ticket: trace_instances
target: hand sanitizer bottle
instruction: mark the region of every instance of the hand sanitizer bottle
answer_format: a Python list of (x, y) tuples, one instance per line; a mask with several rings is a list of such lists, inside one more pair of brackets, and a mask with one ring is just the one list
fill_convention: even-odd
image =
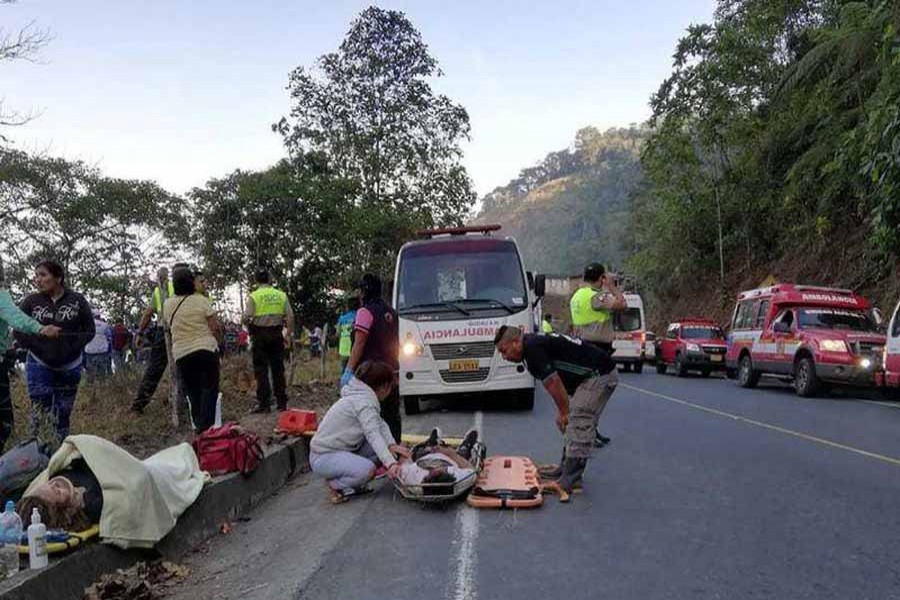
[(41, 521), (41, 517), (37, 508), (34, 508), (31, 517), (31, 525), (28, 527), (27, 534), (29, 549), (29, 563), (30, 569), (40, 569), (48, 566), (48, 559), (46, 545), (46, 527)]

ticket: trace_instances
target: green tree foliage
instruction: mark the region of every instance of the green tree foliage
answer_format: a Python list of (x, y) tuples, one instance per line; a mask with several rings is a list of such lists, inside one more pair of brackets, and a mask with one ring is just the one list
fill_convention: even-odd
[(96, 169), (78, 161), (33, 156), (20, 151), (1, 150), (0, 159), (0, 252), (4, 257), (10, 281), (21, 291), (31, 290), (29, 281), (34, 263), (43, 258), (54, 258), (64, 265), (72, 285), (89, 296), (94, 303), (111, 313), (123, 316), (131, 314), (146, 300), (147, 290), (148, 263), (170, 247), (164, 243), (166, 232), (171, 240), (180, 238), (185, 230), (180, 201), (152, 182), (107, 178)]
[(647, 182), (637, 200), (638, 250), (632, 264), (663, 293), (677, 292), (682, 283), (716, 272), (724, 293), (727, 279), (751, 271), (754, 266), (786, 255), (823, 252), (834, 238), (865, 227), (876, 234), (877, 245), (871, 250), (896, 254), (900, 206), (897, 199), (898, 132), (898, 7), (888, 1), (850, 2), (838, 0), (721, 0), (713, 24), (692, 26), (678, 44), (672, 72), (651, 100), (653, 132), (641, 155)]
[(579, 273), (587, 262), (599, 260), (610, 264), (621, 265), (634, 247), (631, 195), (638, 189), (642, 177), (639, 161), (640, 149), (649, 131), (638, 127), (611, 129), (602, 133), (592, 126), (578, 130), (573, 148), (553, 152), (537, 165), (523, 170), (516, 179), (486, 195), (476, 223), (502, 223), (504, 234), (514, 236), (520, 245), (529, 269), (556, 274)]
[(402, 12), (370, 7), (354, 21), (338, 50), (318, 58), (315, 68), (300, 66), (291, 73), (288, 88), (292, 100), (291, 113), (272, 127), (282, 135), (292, 160), (320, 162), (333, 177), (355, 183), (353, 205), (364, 210), (348, 215), (348, 230), (361, 242), (357, 258), (362, 266), (387, 272), (397, 246), (417, 228), (461, 223), (475, 200), (471, 182), (462, 164), (461, 142), (469, 138), (469, 117), (464, 108), (432, 90), (430, 81), (442, 74), (421, 36)]

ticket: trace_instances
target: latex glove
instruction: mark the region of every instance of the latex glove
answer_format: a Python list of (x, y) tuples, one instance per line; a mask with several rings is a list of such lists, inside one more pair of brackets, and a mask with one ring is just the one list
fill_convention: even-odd
[(347, 367), (344, 371), (340, 379), (340, 388), (343, 388), (349, 381), (353, 374), (351, 370)]

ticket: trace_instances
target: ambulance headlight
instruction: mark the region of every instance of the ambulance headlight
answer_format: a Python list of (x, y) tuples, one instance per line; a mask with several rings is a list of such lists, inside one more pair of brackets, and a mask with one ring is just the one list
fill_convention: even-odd
[(846, 352), (848, 351), (846, 343), (842, 340), (826, 340), (828, 339), (819, 341), (819, 346), (822, 351), (829, 352)]
[(423, 350), (422, 346), (412, 341), (407, 340), (402, 346), (402, 354), (407, 357), (418, 356), (422, 354)]

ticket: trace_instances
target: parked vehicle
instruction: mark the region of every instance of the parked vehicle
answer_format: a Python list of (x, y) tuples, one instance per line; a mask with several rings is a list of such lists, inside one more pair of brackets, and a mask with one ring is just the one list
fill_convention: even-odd
[(683, 377), (690, 371), (698, 372), (707, 378), (713, 371), (720, 371), (726, 368), (725, 358), (727, 350), (726, 340), (723, 331), (715, 322), (707, 319), (691, 318), (673, 322), (668, 326), (665, 337), (658, 341), (658, 347), (656, 369), (658, 374), (665, 374), (669, 366), (673, 366), (676, 376)]
[(500, 225), (421, 231), (421, 239), (407, 243), (400, 250), (397, 257), (393, 301), (398, 313), (401, 348), (399, 389), (407, 415), (419, 413), (421, 400), (485, 393), (508, 395), (513, 406), (531, 410), (534, 402), (534, 380), (523, 365), (506, 362), (495, 350), (492, 338), (502, 324), (517, 327), (532, 333), (540, 321), (540, 299), (544, 293), (544, 277), (526, 272), (518, 246), (512, 238), (494, 236)]
[(656, 343), (657, 341), (655, 333), (647, 331), (644, 336), (644, 347), (645, 363), (655, 363), (657, 359), (656, 352)]
[(876, 383), (888, 398), (895, 400), (900, 400), (900, 302), (898, 302), (887, 329), (887, 337), (882, 359), (883, 370), (876, 373)]
[(792, 381), (797, 395), (812, 396), (834, 384), (869, 386), (874, 385), (874, 374), (881, 368), (885, 339), (871, 315), (871, 306), (868, 300), (848, 290), (789, 284), (780, 285), (743, 292), (737, 298), (729, 336), (726, 362), (730, 376), (735, 376), (742, 387), (751, 388), (756, 386), (761, 376), (772, 376)]
[(624, 293), (627, 307), (623, 310), (614, 312), (613, 322), (616, 335), (613, 344), (614, 353), (613, 358), (617, 364), (621, 364), (626, 371), (642, 372), (645, 359), (645, 345), (646, 341), (645, 318), (642, 298), (638, 293)]

